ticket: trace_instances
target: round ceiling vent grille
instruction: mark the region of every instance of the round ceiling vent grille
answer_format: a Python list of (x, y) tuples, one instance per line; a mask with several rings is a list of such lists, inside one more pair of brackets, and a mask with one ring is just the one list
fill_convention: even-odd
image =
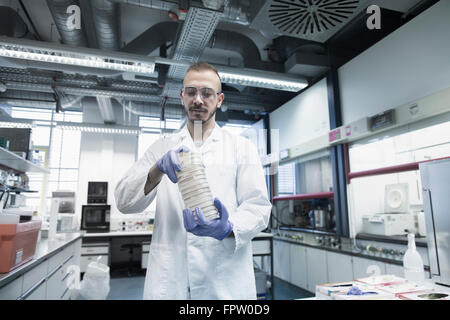
[(284, 33), (300, 36), (306, 36), (328, 31), (342, 25), (352, 16), (359, 7), (360, 1), (358, 0), (350, 1), (352, 0), (273, 0), (269, 9), (269, 17), (274, 26)]

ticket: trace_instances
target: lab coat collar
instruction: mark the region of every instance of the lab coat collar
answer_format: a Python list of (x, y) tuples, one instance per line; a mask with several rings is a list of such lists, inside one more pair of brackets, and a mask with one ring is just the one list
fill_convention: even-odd
[[(205, 142), (207, 142), (210, 140), (214, 142), (217, 142), (221, 140), (223, 132), (222, 131), (223, 129), (216, 123), (215, 122), (215, 126), (212, 132)], [(192, 141), (192, 138), (187, 127), (187, 125), (186, 123), (182, 129), (181, 128), (180, 135), (180, 140), (182, 141), (187, 138), (190, 138)]]

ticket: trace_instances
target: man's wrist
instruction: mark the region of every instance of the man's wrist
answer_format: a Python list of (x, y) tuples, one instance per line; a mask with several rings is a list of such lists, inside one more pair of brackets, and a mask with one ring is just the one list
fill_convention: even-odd
[(163, 176), (163, 174), (158, 168), (156, 164), (152, 166), (152, 167), (149, 171), (146, 182), (144, 188), (144, 194), (145, 196), (153, 190), (160, 182)]

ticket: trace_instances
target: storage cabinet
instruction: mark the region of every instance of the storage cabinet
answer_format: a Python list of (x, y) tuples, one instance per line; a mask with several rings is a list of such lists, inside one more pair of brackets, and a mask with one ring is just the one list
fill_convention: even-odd
[(146, 269), (147, 268), (148, 260), (148, 256), (150, 248), (150, 243), (147, 243), (143, 242), (142, 245), (142, 250), (141, 267), (142, 269)]
[(306, 247), (306, 255), (308, 275), (307, 290), (311, 292), (315, 292), (315, 288), (317, 284), (321, 284), (328, 283), (327, 266), (327, 262), (326, 251), (314, 248)]
[(336, 253), (334, 252), (328, 251), (326, 252), (327, 258), (327, 263), (328, 281), (331, 283), (343, 282), (348, 281), (353, 281), (353, 257), (348, 255)]
[(367, 273), (369, 267), (371, 266), (375, 266), (379, 268), (380, 274), (386, 274), (386, 263), (381, 262), (370, 259), (363, 258), (359, 257), (353, 257), (353, 279), (369, 277), (369, 276), (373, 275), (373, 272), (371, 272)]
[(274, 253), (273, 251), (274, 261), (274, 276), (281, 279), (286, 281), (290, 281), (290, 244), (286, 242), (280, 241), (274, 241), (273, 247)]
[(82, 273), (86, 272), (89, 263), (94, 262), (99, 262), (109, 266), (109, 243), (98, 243), (94, 244), (84, 244), (81, 248), (81, 253), (80, 270)]
[(8, 283), (7, 285), (6, 285), (0, 288), (0, 300), (14, 300), (21, 295), (22, 291), (23, 281), (23, 275)]
[(47, 283), (44, 279), (34, 287), (28, 292), (23, 294), (20, 299), (25, 300), (44, 300), (46, 296), (47, 284)]
[(308, 271), (307, 268), (306, 247), (300, 245), (292, 244), (290, 246), (290, 265), (291, 275), (290, 282), (295, 285), (306, 290), (307, 286)]

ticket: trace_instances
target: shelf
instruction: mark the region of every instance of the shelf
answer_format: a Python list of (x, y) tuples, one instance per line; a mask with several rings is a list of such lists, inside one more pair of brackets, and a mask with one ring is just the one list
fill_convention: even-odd
[(50, 173), (49, 170), (34, 164), (30, 161), (26, 160), (19, 156), (5, 149), (0, 147), (0, 165), (7, 167), (13, 170), (25, 173), (26, 172), (31, 172)]
[(0, 190), (3, 191), (8, 191), (11, 193), (22, 193), (20, 192), (29, 193), (35, 193), (39, 191), (37, 191), (31, 190), (20, 187), (17, 187), (0, 184)]
[(288, 200), (303, 200), (316, 199), (333, 198), (334, 196), (334, 192), (321, 192), (317, 193), (303, 194), (289, 196), (285, 196), (273, 197), (273, 201)]

